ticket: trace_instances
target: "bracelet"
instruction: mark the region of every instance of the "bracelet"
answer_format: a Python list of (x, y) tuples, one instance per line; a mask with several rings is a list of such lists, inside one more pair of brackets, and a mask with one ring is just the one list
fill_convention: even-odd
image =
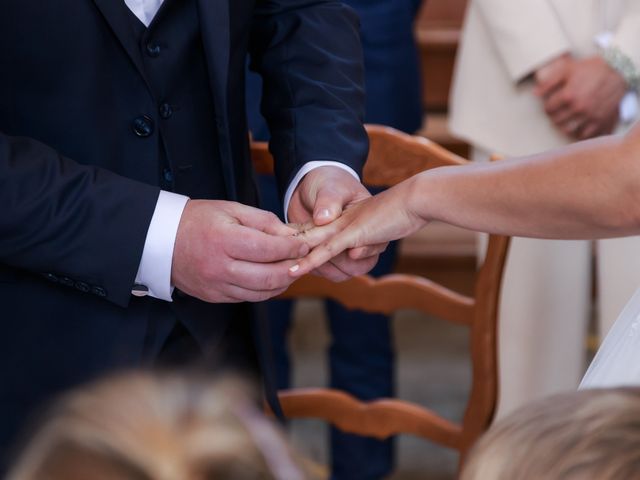
[(640, 73), (630, 58), (618, 48), (614, 46), (605, 47), (601, 52), (601, 56), (610, 67), (620, 74), (627, 84), (629, 88), (636, 91), (640, 90)]

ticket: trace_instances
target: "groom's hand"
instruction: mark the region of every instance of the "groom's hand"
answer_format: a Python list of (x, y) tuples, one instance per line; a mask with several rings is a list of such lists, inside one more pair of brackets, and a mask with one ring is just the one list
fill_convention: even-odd
[[(288, 210), (289, 221), (301, 224), (312, 223), (317, 226), (327, 225), (341, 216), (343, 211), (353, 205), (371, 196), (365, 187), (353, 176), (344, 170), (334, 166), (323, 166), (313, 170), (304, 177), (297, 187), (291, 199)], [(387, 243), (350, 250), (334, 257), (331, 261), (316, 269), (314, 272), (333, 281), (343, 281), (353, 276), (365, 274), (373, 268), (377, 262), (380, 254), (385, 250)]]
[(174, 250), (172, 268), (172, 285), (190, 295), (212, 303), (231, 303), (245, 301), (257, 302), (276, 296), (285, 291), (292, 281), (287, 271), (298, 258), (310, 251), (302, 236), (294, 236), (297, 231), (283, 224), (274, 214), (233, 202), (225, 201), (190, 200), (186, 205), (179, 224)]

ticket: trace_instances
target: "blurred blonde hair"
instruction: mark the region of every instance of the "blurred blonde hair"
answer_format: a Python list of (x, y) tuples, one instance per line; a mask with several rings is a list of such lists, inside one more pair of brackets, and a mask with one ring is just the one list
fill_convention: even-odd
[(640, 478), (640, 388), (618, 388), (614, 389), (595, 389), (556, 395), (522, 408), (495, 424), (472, 450), (461, 475), (461, 480), (625, 480)]
[(250, 391), (244, 383), (229, 379), (214, 382), (171, 374), (127, 373), (103, 380), (79, 389), (63, 397), (54, 407), (48, 419), (37, 432), (10, 474), (7, 480), (242, 480), (255, 479), (294, 480), (306, 478), (277, 428), (255, 408)]

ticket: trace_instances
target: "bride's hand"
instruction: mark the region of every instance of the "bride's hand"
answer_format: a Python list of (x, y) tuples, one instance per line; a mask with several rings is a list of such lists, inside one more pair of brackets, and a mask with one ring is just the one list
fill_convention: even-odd
[(349, 255), (357, 258), (359, 252), (366, 251), (370, 246), (381, 244), (407, 236), (422, 227), (426, 222), (411, 210), (409, 200), (415, 185), (414, 177), (386, 191), (350, 206), (338, 219), (328, 225), (312, 228), (304, 233), (308, 244), (317, 246), (289, 270), (292, 276), (297, 277), (304, 275), (327, 262), (344, 251), (349, 249)]

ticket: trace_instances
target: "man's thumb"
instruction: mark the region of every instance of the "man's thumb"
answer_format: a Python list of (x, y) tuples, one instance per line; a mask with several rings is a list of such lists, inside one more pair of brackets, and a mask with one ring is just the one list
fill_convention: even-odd
[(340, 195), (336, 192), (329, 188), (323, 188), (318, 192), (313, 212), (313, 220), (315, 225), (319, 226), (328, 224), (339, 218), (342, 213), (343, 207), (343, 200)]

